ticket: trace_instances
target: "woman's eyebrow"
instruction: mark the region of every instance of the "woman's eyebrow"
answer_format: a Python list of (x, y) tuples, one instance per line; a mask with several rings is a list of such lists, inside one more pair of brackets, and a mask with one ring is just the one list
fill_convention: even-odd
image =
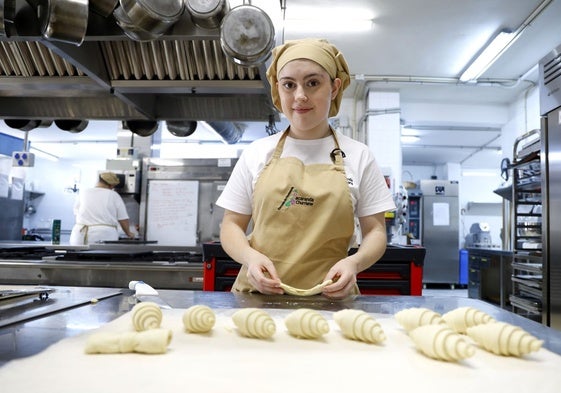
[[(318, 73), (312, 73), (307, 75), (306, 75), (302, 78), (304, 79), (308, 79), (314, 77), (319, 77), (322, 75)], [(281, 80), (289, 79), (287, 80), (292, 80), (296, 79), (296, 78), (289, 76), (284, 76), (279, 78), (279, 82)]]

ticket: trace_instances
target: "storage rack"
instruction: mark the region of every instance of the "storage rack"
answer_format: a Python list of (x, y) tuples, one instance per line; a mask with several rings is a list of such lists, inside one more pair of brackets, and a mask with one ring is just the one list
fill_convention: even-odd
[(512, 293), (509, 298), (513, 312), (522, 315), (538, 322), (542, 322), (542, 312), (544, 304), (543, 268), (542, 211), (541, 166), (541, 146), (540, 129), (535, 129), (517, 138), (514, 144), (512, 168), (513, 216), (512, 244), (513, 248), (512, 277)]

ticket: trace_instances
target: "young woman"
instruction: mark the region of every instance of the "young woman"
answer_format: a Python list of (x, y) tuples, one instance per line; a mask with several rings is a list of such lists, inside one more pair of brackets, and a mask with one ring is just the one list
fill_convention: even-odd
[[(384, 212), (395, 209), (392, 196), (370, 150), (365, 145), (334, 131), (328, 123), (328, 118), (338, 113), (343, 91), (349, 84), (349, 72), (344, 56), (326, 40), (305, 39), (288, 42), (274, 49), (272, 62), (267, 73), (274, 105), (289, 119), (290, 125), (284, 132), (255, 141), (244, 150), (217, 204), (225, 209), (221, 230), (221, 242), (225, 251), (242, 266), (232, 291), (256, 291), (266, 294), (283, 294), (281, 283), (300, 289), (308, 289), (329, 280), (334, 282), (322, 288), (323, 295), (332, 298), (343, 298), (358, 293), (356, 275), (376, 262), (384, 253), (386, 246), (386, 234)], [(359, 219), (362, 239), (358, 252), (348, 257), (348, 252), (355, 230), (355, 216)], [(252, 221), (252, 233), (245, 234)]]

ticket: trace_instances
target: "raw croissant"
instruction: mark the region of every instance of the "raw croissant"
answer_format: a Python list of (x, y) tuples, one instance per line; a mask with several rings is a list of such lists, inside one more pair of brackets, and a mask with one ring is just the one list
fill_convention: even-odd
[(350, 339), (371, 343), (376, 343), (384, 341), (386, 338), (385, 334), (380, 325), (376, 320), (367, 313), (361, 310), (346, 309), (336, 312), (333, 316), (335, 321), (339, 326), (344, 336)]
[(475, 348), (467, 341), (465, 337), (455, 332), (446, 325), (442, 324), (431, 324), (418, 327), (412, 330), (409, 334), (419, 350), (425, 355), (434, 359), (449, 361), (456, 361), (470, 357), (475, 354)]
[(241, 335), (248, 337), (255, 338), (266, 339), (272, 337), (276, 330), (276, 326), (274, 321), (267, 312), (256, 308), (247, 308), (237, 311), (232, 315), (232, 319), (239, 331)]
[(160, 354), (165, 353), (172, 338), (172, 331), (168, 329), (151, 329), (146, 331), (136, 332), (112, 333), (101, 333), (93, 334), (87, 338), (85, 352), (89, 354), (102, 353), (125, 353), (134, 352), (152, 354)]
[(329, 326), (327, 321), (319, 312), (309, 309), (303, 308), (291, 312), (285, 319), (285, 324), (290, 334), (298, 338), (311, 339), (318, 338), (329, 332)]
[(201, 305), (194, 305), (186, 310), (182, 318), (185, 328), (188, 332), (195, 333), (204, 333), (210, 331), (213, 327), (215, 323), (216, 319), (215, 314), (212, 309), (207, 306)]
[(537, 351), (541, 348), (543, 341), (538, 339), (522, 329), (516, 326), (501, 322), (494, 322), (467, 328), (467, 335), (488, 351), (498, 355), (511, 356), (522, 356), (531, 352)]
[(440, 314), (431, 310), (427, 308), (417, 307), (412, 308), (404, 309), (395, 314), (395, 317), (398, 323), (408, 332), (412, 330), (417, 327), (430, 324), (444, 324), (445, 322)]
[(468, 327), (474, 326), (495, 321), (494, 318), (484, 312), (472, 307), (460, 307), (446, 313), (442, 317), (451, 328), (458, 333), (465, 334)]
[(142, 302), (135, 305), (132, 310), (132, 320), (135, 330), (139, 332), (151, 329), (156, 329), (161, 326), (162, 318), (162, 312), (160, 308), (156, 303), (150, 302)]

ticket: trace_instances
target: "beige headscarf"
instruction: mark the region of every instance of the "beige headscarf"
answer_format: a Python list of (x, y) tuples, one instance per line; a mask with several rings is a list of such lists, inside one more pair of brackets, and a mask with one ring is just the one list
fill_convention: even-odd
[(273, 49), (272, 54), (273, 60), (267, 71), (267, 77), (271, 87), (271, 94), (273, 103), (278, 110), (282, 112), (282, 108), (277, 86), (278, 76), (279, 71), (290, 61), (298, 59), (306, 59), (314, 61), (325, 69), (333, 80), (335, 78), (340, 78), (342, 82), (338, 95), (332, 101), (329, 113), (329, 117), (337, 116), (344, 90), (350, 84), (350, 78), (348, 66), (341, 52), (333, 45), (324, 39), (316, 39), (308, 38), (306, 39), (288, 41), (284, 44)]
[(105, 182), (111, 186), (115, 186), (119, 184), (119, 179), (115, 173), (111, 172), (104, 172), (100, 174), (100, 179), (101, 179)]

